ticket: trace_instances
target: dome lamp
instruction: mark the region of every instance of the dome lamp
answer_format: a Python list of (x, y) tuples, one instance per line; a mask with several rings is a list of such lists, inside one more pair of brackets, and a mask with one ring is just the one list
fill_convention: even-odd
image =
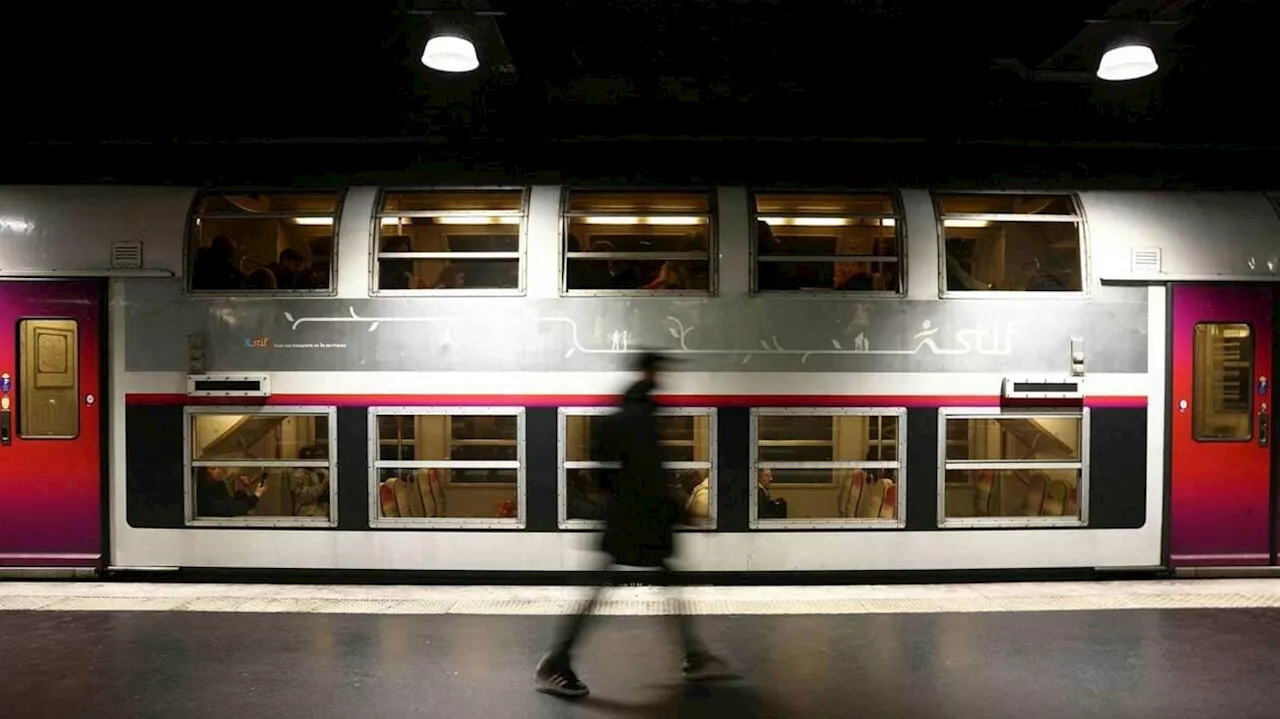
[(471, 41), (458, 34), (443, 34), (432, 37), (426, 44), (421, 61), (427, 67), (434, 70), (457, 73), (469, 72), (478, 68), (479, 64), (475, 46)]
[(1149, 46), (1140, 44), (1126, 44), (1109, 49), (1102, 57), (1097, 72), (1097, 77), (1109, 81), (1126, 81), (1148, 76), (1158, 71), (1158, 65), (1153, 51)]

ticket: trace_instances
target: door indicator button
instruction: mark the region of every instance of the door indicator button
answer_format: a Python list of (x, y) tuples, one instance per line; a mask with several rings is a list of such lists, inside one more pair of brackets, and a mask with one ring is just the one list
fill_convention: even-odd
[(95, 396), (92, 394), (88, 394), (85, 399), (87, 405), (92, 406), (95, 401)]
[(1187, 408), (1188, 404), (1187, 399), (1181, 399), (1178, 404), (1179, 410), (1181, 412), (1185, 412)]
[(1268, 385), (1268, 381), (1267, 377), (1263, 376), (1258, 379), (1258, 396), (1265, 396), (1267, 392)]
[(12, 380), (8, 372), (0, 375), (0, 393), (4, 393), (6, 394), (11, 392)]

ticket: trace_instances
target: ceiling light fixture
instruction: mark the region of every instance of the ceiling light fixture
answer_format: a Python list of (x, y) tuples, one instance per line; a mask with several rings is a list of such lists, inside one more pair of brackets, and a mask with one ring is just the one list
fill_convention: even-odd
[(459, 34), (441, 34), (430, 38), (425, 46), (421, 61), (428, 68), (443, 72), (461, 73), (473, 71), (480, 66), (475, 46), (472, 42)]
[(1141, 44), (1125, 44), (1110, 49), (1102, 56), (1097, 72), (1097, 77), (1109, 81), (1126, 81), (1148, 76), (1156, 72), (1159, 67), (1153, 51), (1149, 46)]

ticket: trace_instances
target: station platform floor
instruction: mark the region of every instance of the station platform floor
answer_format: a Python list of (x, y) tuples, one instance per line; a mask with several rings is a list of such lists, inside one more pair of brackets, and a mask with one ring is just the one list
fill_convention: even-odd
[(1203, 580), (1078, 583), (1014, 583), (874, 586), (686, 588), (679, 590), (708, 646), (742, 675), (734, 681), (689, 686), (680, 681), (678, 645), (665, 617), (671, 606), (659, 588), (610, 589), (597, 611), (604, 616), (584, 638), (574, 663), (591, 696), (571, 701), (533, 692), (532, 671), (561, 615), (575, 608), (587, 589), (572, 587), (430, 587), (164, 583), (0, 582), (0, 716), (11, 717), (466, 717), (985, 717), (1276, 717), (1280, 710), (1280, 579)]

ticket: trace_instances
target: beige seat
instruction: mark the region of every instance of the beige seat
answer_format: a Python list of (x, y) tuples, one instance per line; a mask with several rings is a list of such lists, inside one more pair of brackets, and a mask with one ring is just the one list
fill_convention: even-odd
[(396, 518), (400, 517), (398, 505), (395, 496), (395, 490), (396, 486), (399, 482), (398, 478), (392, 477), (383, 482), (379, 488), (379, 492), (381, 511), (381, 517), (386, 518)]
[(841, 518), (852, 518), (857, 516), (857, 509), (866, 481), (866, 473), (860, 469), (854, 469), (839, 479), (837, 490), (837, 516)]

